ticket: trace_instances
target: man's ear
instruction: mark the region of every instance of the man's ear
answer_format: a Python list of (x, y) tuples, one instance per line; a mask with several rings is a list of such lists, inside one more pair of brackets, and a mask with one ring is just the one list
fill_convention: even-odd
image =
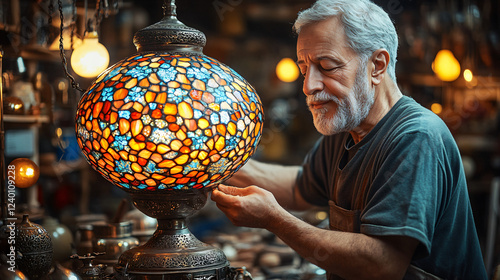
[(378, 49), (380, 50), (377, 50), (372, 54), (371, 61), (372, 66), (371, 71), (371, 79), (373, 84), (375, 85), (379, 85), (386, 76), (387, 74), (387, 68), (390, 60), (390, 56), (387, 50), (383, 49)]

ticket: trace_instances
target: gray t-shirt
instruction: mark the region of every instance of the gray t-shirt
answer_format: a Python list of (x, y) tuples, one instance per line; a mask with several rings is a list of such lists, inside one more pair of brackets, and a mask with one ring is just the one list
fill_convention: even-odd
[(330, 207), (330, 229), (363, 233), (368, 235), (385, 236), (396, 235), (412, 237), (418, 240), (419, 244), (413, 257), (412, 264), (431, 274), (447, 279), (487, 279), (469, 200), (466, 181), (458, 148), (449, 130), (440, 118), (408, 97), (403, 96), (382, 120), (358, 143), (354, 144), (350, 134), (346, 133), (322, 137), (307, 156), (297, 179), (298, 188), (305, 200), (314, 205)]

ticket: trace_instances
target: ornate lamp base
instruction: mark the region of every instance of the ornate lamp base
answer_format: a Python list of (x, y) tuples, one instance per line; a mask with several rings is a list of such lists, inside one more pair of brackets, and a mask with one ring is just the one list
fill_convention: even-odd
[(132, 193), (131, 197), (136, 207), (145, 214), (158, 219), (158, 227), (154, 234), (144, 245), (136, 247), (127, 251), (121, 255), (115, 269), (117, 279), (152, 280), (187, 280), (232, 279), (229, 264), (222, 250), (204, 243), (197, 239), (189, 230), (186, 225), (186, 218), (202, 208), (207, 200), (207, 191), (180, 191), (164, 194), (146, 194)]

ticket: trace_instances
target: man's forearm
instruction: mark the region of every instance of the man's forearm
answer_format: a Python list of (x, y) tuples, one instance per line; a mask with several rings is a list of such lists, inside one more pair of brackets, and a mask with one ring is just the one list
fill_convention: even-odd
[(275, 234), (304, 258), (328, 271), (347, 279), (401, 279), (405, 273), (416, 245), (416, 240), (400, 237), (389, 237), (377, 238), (358, 233), (333, 231), (317, 228), (302, 221), (285, 211), (279, 211), (268, 224), (267, 229)]

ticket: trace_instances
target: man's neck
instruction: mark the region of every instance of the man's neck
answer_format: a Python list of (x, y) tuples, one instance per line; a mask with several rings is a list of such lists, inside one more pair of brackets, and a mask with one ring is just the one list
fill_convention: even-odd
[(375, 100), (373, 105), (367, 117), (363, 120), (359, 126), (353, 129), (350, 133), (356, 144), (361, 141), (377, 124), (390, 110), (397, 102), (403, 95), (395, 83), (390, 79), (385, 79), (382, 83), (375, 87)]

